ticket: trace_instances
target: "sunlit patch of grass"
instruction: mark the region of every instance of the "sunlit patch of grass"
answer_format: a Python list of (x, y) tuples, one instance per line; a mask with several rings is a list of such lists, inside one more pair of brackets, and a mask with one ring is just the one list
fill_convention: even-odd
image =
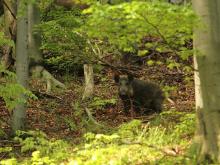
[[(40, 164), (38, 163), (55, 164), (94, 165), (100, 165), (104, 164), (117, 165), (144, 164), (162, 164), (166, 165), (173, 164), (186, 164), (191, 160), (183, 155), (188, 147), (189, 148), (194, 130), (195, 114), (178, 113), (178, 115), (173, 112), (168, 112), (157, 117), (145, 125), (139, 120), (133, 120), (128, 123), (125, 123), (107, 134), (98, 134), (90, 132), (85, 134), (81, 144), (75, 145), (71, 145), (61, 140), (48, 139), (45, 134), (32, 132), (28, 134), (29, 136), (24, 139), (21, 138), (22, 133), (17, 139), (20, 143), (22, 152), (30, 152), (32, 156), (27, 157), (25, 160), (8, 159), (0, 162), (0, 164), (4, 164), (8, 162), (16, 162), (13, 164)], [(174, 124), (173, 120), (170, 121), (171, 117), (173, 119), (176, 117), (177, 122)], [(173, 126), (171, 127), (165, 127), (171, 122)], [(167, 122), (167, 124), (161, 124), (165, 122)], [(159, 117), (162, 120), (158, 120)]]

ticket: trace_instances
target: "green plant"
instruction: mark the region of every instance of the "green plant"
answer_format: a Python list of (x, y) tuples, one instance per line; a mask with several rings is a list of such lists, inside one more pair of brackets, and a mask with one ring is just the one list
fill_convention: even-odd
[[(1, 161), (1, 164), (28, 164), (32, 165), (39, 164), (60, 164), (60, 163), (85, 165), (83, 164), (95, 164), (99, 165), (104, 164), (178, 164), (187, 164), (194, 159), (182, 156), (177, 153), (175, 157), (167, 156), (170, 152), (175, 154), (179, 150), (188, 148), (190, 143), (188, 139), (193, 131), (191, 124), (194, 125), (194, 114), (181, 113), (169, 111), (161, 115), (160, 118), (162, 123), (154, 125), (154, 120), (158, 120), (158, 118), (152, 119), (152, 123), (144, 124), (139, 120), (133, 120), (120, 126), (116, 130), (116, 128), (106, 134), (100, 133), (96, 134), (91, 132), (84, 134), (84, 140), (78, 145), (71, 146), (67, 143), (61, 140), (49, 139), (47, 137), (44, 133), (36, 131), (24, 132), (18, 132), (17, 136), (15, 139), (19, 141), (21, 146), (21, 151), (24, 153), (31, 153), (32, 156), (24, 160), (9, 159)], [(173, 124), (173, 118), (177, 118), (173, 127), (165, 127), (168, 125), (161, 124), (164, 122)], [(10, 148), (5, 151), (10, 153)], [(188, 138), (185, 138), (187, 134)], [(174, 150), (176, 146), (177, 150)]]
[(10, 46), (14, 46), (14, 44), (12, 40), (10, 40), (6, 39), (6, 38), (3, 32), (1, 30), (0, 32), (0, 46), (9, 45)]
[(180, 118), (180, 123), (175, 126), (173, 131), (171, 135), (171, 136), (174, 140), (177, 139), (187, 138), (192, 137), (193, 133), (194, 135), (195, 129), (195, 124), (196, 126), (195, 119), (196, 119), (195, 114), (192, 114), (188, 113), (190, 114), (186, 114)]
[(112, 106), (116, 104), (117, 100), (115, 98), (109, 99), (105, 99), (98, 97), (94, 97), (92, 101), (89, 105), (91, 108), (96, 109), (103, 109), (109, 106)]
[(48, 11), (46, 8), (44, 10), (44, 5), (41, 4), (42, 12), (43, 12), (42, 17), (43, 22), (35, 29), (41, 31), (43, 37), (41, 49), (43, 50), (44, 54), (44, 61), (47, 66), (54, 70), (58, 70), (61, 73), (69, 73), (73, 72), (76, 73), (82, 70), (82, 66), (87, 60), (90, 53), (87, 51), (86, 44), (86, 40), (81, 34), (76, 31), (83, 23), (84, 19), (81, 15), (81, 11), (76, 8), (72, 8), (71, 10), (67, 10), (63, 7), (55, 6)]
[(6, 104), (6, 107), (10, 110), (12, 110), (18, 103), (22, 102), (26, 102), (27, 100), (20, 97), (20, 94), (23, 94), (27, 96), (27, 98), (37, 99), (38, 98), (34, 95), (28, 90), (21, 86), (22, 85), (17, 84), (16, 79), (16, 75), (12, 72), (5, 70), (3, 66), (1, 64), (0, 66), (0, 73), (4, 74), (4, 77), (1, 77), (0, 80), (1, 84), (0, 85), (0, 97), (2, 97)]
[(165, 95), (165, 97), (169, 97), (171, 92), (174, 91), (178, 90), (177, 89), (177, 87), (175, 86), (164, 86), (163, 89), (163, 91)]
[(64, 122), (68, 127), (71, 131), (77, 131), (75, 130), (79, 129), (79, 124), (76, 124), (72, 117), (63, 117), (62, 119)]
[(1, 146), (0, 151), (0, 153), (7, 153), (12, 151), (12, 147), (4, 147), (2, 148)]
[(45, 156), (41, 156), (43, 155), (39, 152), (41, 151), (34, 151), (32, 154), (31, 162), (33, 162), (30, 164), (35, 165), (43, 164), (54, 165), (55, 164), (55, 160), (50, 158), (51, 157)]
[(124, 138), (131, 138), (129, 139), (135, 138), (138, 134), (140, 130), (141, 125), (141, 121), (139, 120), (132, 120), (131, 122), (123, 124), (119, 127), (118, 132), (119, 135)]
[(32, 159), (30, 160), (32, 164), (36, 164), (41, 162), (46, 163), (52, 163), (55, 161), (57, 162), (63, 160), (67, 158), (69, 154), (67, 151), (68, 151), (68, 144), (65, 142), (61, 140), (49, 139), (47, 137), (43, 132), (37, 131), (27, 131), (29, 132), (18, 131), (17, 134), (16, 138), (15, 136), (15, 141), (18, 141), (21, 145), (21, 152), (23, 153), (32, 152)]
[(117, 143), (119, 141), (120, 137), (120, 136), (116, 134), (108, 135), (102, 134), (86, 133), (84, 136), (84, 138), (87, 144), (86, 147), (89, 148), (87, 147), (92, 147), (96, 146), (96, 147), (105, 145), (110, 144)]
[[(154, 42), (148, 42), (147, 49), (140, 51), (147, 53), (146, 51), (150, 49), (155, 50), (155, 47), (158, 52), (174, 51), (175, 53), (179, 52), (176, 50), (181, 50), (181, 57), (186, 58), (190, 53), (185, 53), (189, 50), (184, 49), (186, 42), (192, 38), (192, 29), (194, 25), (195, 21), (195, 15), (192, 10), (190, 6), (180, 6), (172, 5), (164, 2), (152, 1), (154, 2), (142, 1), (133, 1), (130, 3), (123, 3), (116, 5), (105, 5), (99, 4), (93, 5), (88, 9), (83, 12), (90, 15), (84, 27), (85, 31), (88, 33), (89, 37), (93, 37), (108, 41), (111, 45), (125, 51), (134, 51), (134, 48), (142, 45), (142, 39), (146, 36), (152, 36), (155, 38)], [(139, 54), (142, 55), (143, 53)]]
[[(3, 132), (5, 131), (0, 128), (0, 139), (4, 137), (7, 137), (5, 132)], [(0, 125), (3, 123), (0, 119)]]
[(10, 158), (12, 159), (1, 160), (0, 163), (2, 165), (17, 165), (18, 163), (16, 159), (14, 158)]

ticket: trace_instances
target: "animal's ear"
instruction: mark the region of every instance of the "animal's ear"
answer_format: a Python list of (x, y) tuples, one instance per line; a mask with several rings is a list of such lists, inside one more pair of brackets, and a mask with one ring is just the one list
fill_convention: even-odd
[(134, 77), (132, 75), (128, 74), (128, 81), (131, 82), (133, 81)]
[(119, 83), (119, 75), (117, 74), (115, 74), (114, 77), (115, 82), (118, 83)]

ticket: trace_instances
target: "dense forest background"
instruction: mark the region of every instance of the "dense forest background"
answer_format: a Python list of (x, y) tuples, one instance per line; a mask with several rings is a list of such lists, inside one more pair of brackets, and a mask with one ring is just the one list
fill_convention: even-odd
[[(0, 164), (113, 164), (195, 164), (199, 162), (208, 163), (217, 161), (218, 149), (204, 146), (215, 146), (201, 139), (204, 148), (197, 147), (193, 140), (196, 129), (196, 118), (195, 107), (203, 114), (203, 108), (198, 106), (198, 93), (196, 93), (197, 102), (195, 106), (195, 94), (194, 72), (208, 73), (200, 69), (201, 64), (198, 57), (198, 66), (193, 64), (193, 54), (199, 53), (195, 46), (198, 40), (193, 37), (193, 29), (202, 29), (200, 34), (204, 33), (204, 27), (196, 13), (202, 5), (198, 3), (198, 10), (193, 11), (192, 2), (188, 0), (60, 0), (29, 1), (22, 0), (0, 0), (0, 55), (1, 59), (0, 72)], [(164, 94), (163, 111), (159, 113), (144, 114), (135, 112), (125, 113), (123, 104), (118, 94), (118, 85), (114, 80), (114, 75), (131, 75), (137, 79), (158, 84)], [(216, 130), (205, 132), (209, 125), (203, 124), (210, 121), (198, 113), (198, 120), (203, 122), (197, 122), (197, 135), (211, 134), (219, 129), (216, 123)], [(213, 101), (211, 94), (207, 99), (213, 105), (218, 102)], [(217, 58), (212, 64), (208, 63), (210, 67), (217, 63)], [(202, 85), (201, 90), (210, 90)], [(212, 89), (213, 94), (219, 90)], [(204, 37), (198, 41), (204, 41)], [(200, 79), (204, 80), (205, 76)]]

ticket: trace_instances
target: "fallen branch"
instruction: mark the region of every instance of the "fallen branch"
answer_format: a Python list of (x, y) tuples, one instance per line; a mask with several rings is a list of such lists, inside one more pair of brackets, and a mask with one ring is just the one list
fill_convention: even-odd
[(167, 101), (173, 105), (175, 105), (175, 103), (172, 99), (171, 100), (168, 96)]

